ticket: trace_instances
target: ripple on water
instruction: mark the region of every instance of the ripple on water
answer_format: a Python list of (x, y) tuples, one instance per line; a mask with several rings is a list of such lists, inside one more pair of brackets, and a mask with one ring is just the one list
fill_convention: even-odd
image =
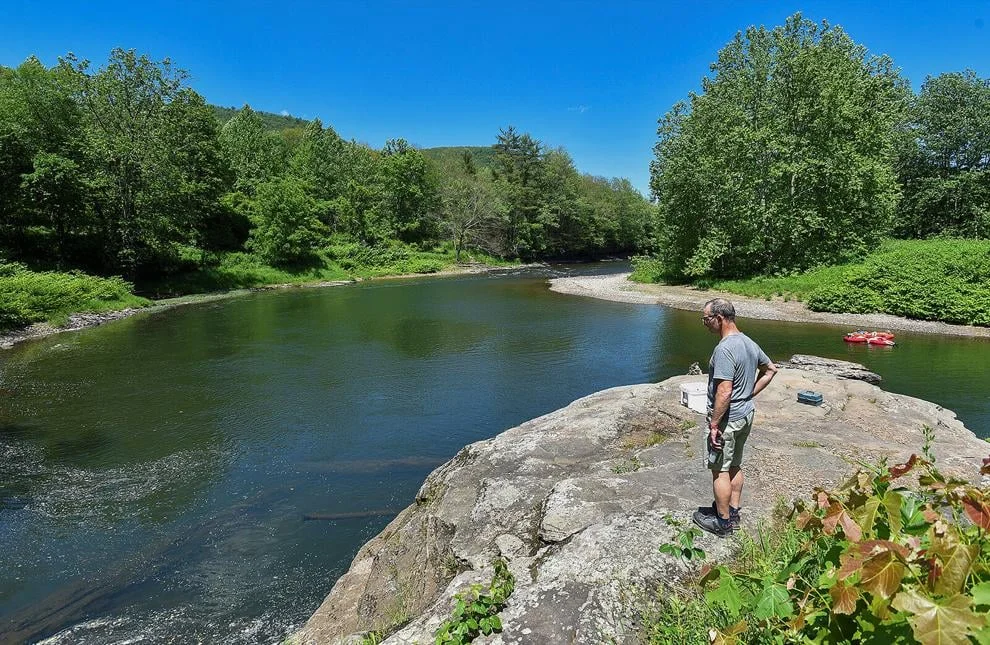
[(154, 461), (104, 469), (88, 469), (50, 463), (46, 464), (36, 453), (22, 462), (21, 476), (28, 467), (45, 467), (43, 478), (49, 480), (49, 485), (37, 487), (28, 509), (50, 519), (77, 521), (116, 521), (124, 514), (130, 514), (137, 506), (142, 513), (154, 512), (173, 503), (169, 496), (188, 481), (197, 479), (214, 468), (225, 457), (218, 451), (181, 451)]
[(239, 619), (221, 624), (216, 621), (216, 615), (196, 605), (184, 604), (168, 610), (149, 612), (136, 612), (114, 617), (103, 617), (82, 622), (67, 628), (44, 640), (40, 641), (38, 645), (128, 645), (136, 643), (187, 643), (194, 642), (223, 643), (233, 645), (256, 645), (260, 643), (281, 643), (302, 625), (287, 622), (284, 617), (271, 613), (249, 619)]

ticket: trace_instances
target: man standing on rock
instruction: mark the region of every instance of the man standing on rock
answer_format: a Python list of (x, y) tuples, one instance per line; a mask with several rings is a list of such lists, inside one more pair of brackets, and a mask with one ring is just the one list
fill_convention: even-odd
[(778, 369), (757, 344), (738, 329), (733, 305), (725, 299), (717, 298), (705, 303), (702, 321), (711, 332), (719, 335), (720, 339), (711, 356), (708, 373), (708, 432), (706, 462), (712, 473), (714, 500), (711, 510), (700, 509), (694, 513), (693, 522), (705, 530), (719, 536), (728, 535), (739, 526), (741, 498), (744, 479), (741, 467), (744, 446), (752, 427), (755, 409), (752, 399), (770, 383)]

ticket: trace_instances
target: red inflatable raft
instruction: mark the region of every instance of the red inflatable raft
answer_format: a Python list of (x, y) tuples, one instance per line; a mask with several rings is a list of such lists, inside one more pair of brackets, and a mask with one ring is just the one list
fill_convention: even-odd
[(842, 340), (851, 343), (865, 343), (874, 345), (891, 346), (895, 344), (893, 340), (895, 334), (885, 331), (874, 332), (860, 331), (847, 333)]

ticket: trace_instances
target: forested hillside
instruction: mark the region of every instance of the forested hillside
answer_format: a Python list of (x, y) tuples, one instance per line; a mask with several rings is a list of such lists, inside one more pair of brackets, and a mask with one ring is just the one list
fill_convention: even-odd
[(341, 137), (330, 124), (256, 112), (247, 106), (237, 110), (210, 106), (188, 83), (188, 75), (167, 60), (157, 62), (136, 53), (117, 49), (99, 69), (68, 55), (51, 68), (32, 57), (16, 68), (0, 68), (0, 262), (22, 263), (7, 273), (25, 276), (25, 270), (80, 270), (101, 276), (122, 276), (143, 291), (158, 293), (252, 285), (270, 280), (321, 279), (371, 272), (434, 271), (468, 251), (502, 259), (579, 258), (638, 251), (648, 236), (650, 205), (627, 181), (581, 175), (564, 149), (554, 149), (510, 126), (496, 134), (493, 147), (418, 149), (398, 137), (378, 149)]

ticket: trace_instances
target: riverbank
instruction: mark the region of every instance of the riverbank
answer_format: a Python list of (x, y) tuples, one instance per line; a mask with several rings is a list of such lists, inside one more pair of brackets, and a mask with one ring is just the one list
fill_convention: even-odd
[(990, 338), (990, 328), (911, 319), (884, 314), (844, 314), (811, 311), (804, 303), (793, 300), (787, 301), (781, 298), (757, 299), (722, 291), (701, 289), (690, 286), (635, 283), (629, 280), (630, 272), (605, 276), (580, 276), (551, 279), (550, 286), (551, 291), (615, 301), (643, 304), (658, 304), (684, 310), (701, 311), (706, 301), (720, 296), (733, 302), (739, 317), (790, 322), (817, 323), (844, 326), (854, 329), (885, 329), (967, 337)]
[(21, 342), (38, 339), (65, 332), (81, 330), (130, 317), (137, 314), (151, 314), (186, 305), (218, 301), (267, 290), (298, 288), (322, 288), (342, 286), (370, 280), (388, 280), (410, 278), (478, 274), (508, 269), (531, 268), (539, 264), (495, 266), (477, 263), (448, 266), (436, 272), (424, 274), (410, 274), (378, 276), (370, 278), (356, 278), (347, 280), (273, 284), (211, 293), (194, 294), (151, 301), (151, 305), (144, 307), (133, 307), (97, 313), (72, 313), (64, 325), (55, 325), (45, 322), (35, 323), (23, 328), (0, 333), (0, 350), (8, 349)]

